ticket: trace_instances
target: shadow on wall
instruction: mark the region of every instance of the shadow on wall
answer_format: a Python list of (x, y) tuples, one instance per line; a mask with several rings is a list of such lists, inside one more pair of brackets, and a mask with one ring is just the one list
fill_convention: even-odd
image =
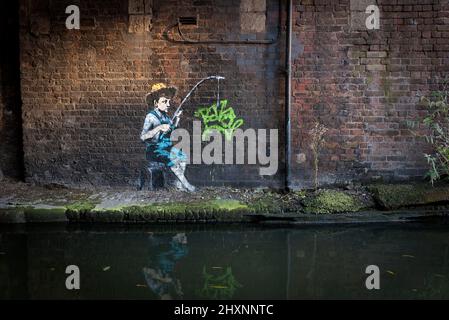
[(19, 26), (18, 1), (5, 1), (0, 3), (0, 30), (1, 28), (0, 38), (3, 48), (0, 53), (0, 155), (0, 181), (4, 176), (15, 178), (23, 179), (24, 172), (23, 161), (22, 132), (21, 108), (20, 73), (19, 50)]

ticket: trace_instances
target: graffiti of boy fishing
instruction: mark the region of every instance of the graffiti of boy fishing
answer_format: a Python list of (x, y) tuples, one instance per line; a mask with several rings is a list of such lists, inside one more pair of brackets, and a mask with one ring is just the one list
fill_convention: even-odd
[[(194, 121), (193, 126), (194, 131), (193, 138), (200, 136), (202, 141), (209, 141), (212, 135), (214, 139), (203, 151), (195, 150), (195, 146), (201, 145), (201, 141), (197, 143), (193, 142), (194, 149), (193, 156), (193, 163), (197, 164), (196, 157), (201, 156), (206, 164), (223, 164), (220, 158), (223, 154), (222, 143), (219, 138), (224, 135), (226, 141), (225, 146), (225, 164), (232, 164), (229, 155), (233, 153), (232, 141), (236, 141), (236, 164), (243, 164), (245, 156), (244, 143), (245, 138), (249, 140), (247, 155), (247, 164), (255, 164), (268, 165), (268, 167), (260, 169), (260, 175), (272, 175), (277, 172), (278, 164), (277, 150), (278, 142), (278, 134), (277, 129), (269, 130), (269, 143), (267, 143), (266, 130), (262, 129), (257, 130), (249, 129), (243, 131), (239, 128), (244, 124), (243, 119), (237, 117), (233, 109), (229, 107), (227, 100), (220, 101), (220, 81), (225, 78), (218, 76), (210, 76), (199, 81), (184, 98), (171, 118), (167, 112), (171, 106), (171, 101), (177, 92), (177, 88), (160, 83), (153, 85), (151, 90), (146, 96), (146, 103), (151, 108), (146, 116), (140, 138), (146, 144), (146, 151), (147, 169), (151, 171), (155, 164), (164, 169), (168, 169), (176, 177), (174, 185), (178, 190), (193, 192), (197, 189), (185, 177), (186, 166), (190, 161), (190, 135), (185, 129), (177, 129), (182, 115), (182, 107), (196, 89), (207, 80), (217, 80), (217, 100), (209, 107), (199, 109), (193, 114), (200, 119), (206, 130), (201, 134), (197, 136), (196, 131), (199, 125), (201, 131), (201, 123)], [(175, 146), (172, 140), (179, 140)], [(266, 153), (267, 145), (270, 150)]]

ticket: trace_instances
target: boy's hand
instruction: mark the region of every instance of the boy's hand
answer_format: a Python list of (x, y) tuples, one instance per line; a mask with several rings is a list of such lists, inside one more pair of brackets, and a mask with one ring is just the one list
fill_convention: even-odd
[(166, 132), (170, 130), (170, 125), (166, 124), (161, 125), (159, 126), (160, 130), (161, 131), (165, 133)]

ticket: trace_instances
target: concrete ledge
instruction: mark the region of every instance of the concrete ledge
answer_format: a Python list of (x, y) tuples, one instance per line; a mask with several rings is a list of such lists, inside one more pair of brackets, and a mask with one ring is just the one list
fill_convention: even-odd
[(10, 224), (13, 223), (26, 223), (27, 221), (25, 215), (24, 210), (19, 208), (13, 208), (9, 209), (0, 209), (0, 223)]
[(276, 217), (271, 215), (261, 216), (254, 216), (252, 220), (262, 223), (274, 225), (276, 224), (280, 225), (284, 224), (291, 225), (312, 225), (335, 224), (353, 224), (376, 223), (387, 223), (428, 221), (433, 219), (438, 220), (449, 220), (449, 211), (445, 210), (437, 211), (432, 210), (430, 211), (425, 210), (425, 207), (418, 210), (408, 211), (393, 211), (386, 213), (387, 212), (374, 211), (354, 213), (327, 215), (315, 215), (307, 214), (297, 215), (294, 217)]
[(205, 210), (198, 211), (190, 210), (183, 212), (145, 211), (138, 208), (120, 210), (92, 211), (75, 215), (72, 211), (62, 208), (19, 208), (0, 209), (0, 224), (69, 222), (76, 223), (198, 223), (224, 223), (235, 222), (298, 225), (373, 223), (402, 222), (410, 222), (423, 221), (431, 219), (449, 219), (449, 212), (446, 208), (424, 207), (405, 210), (387, 211), (370, 211), (333, 214), (308, 214), (304, 213), (274, 214), (267, 213), (263, 214), (251, 213), (247, 210), (234, 211), (232, 212), (216, 210), (209, 211)]
[(68, 222), (68, 219), (66, 215), (66, 208), (62, 207), (44, 206), (37, 206), (35, 207), (28, 207), (24, 208), (24, 213), (26, 222), (32, 223), (49, 222)]
[(408, 184), (386, 185), (381, 184), (369, 186), (368, 188), (377, 204), (383, 209), (389, 210), (403, 207), (419, 205), (425, 205), (437, 203), (449, 203), (449, 185), (439, 185), (433, 186), (428, 183), (423, 183), (415, 184)]
[(166, 190), (150, 194), (123, 190), (100, 191), (90, 192), (71, 189), (55, 190), (41, 190), (31, 186), (22, 186), (21, 192), (14, 192), (14, 185), (10, 186), (11, 191), (0, 198), (0, 223), (44, 223), (63, 222), (86, 223), (121, 223), (234, 222), (309, 224), (340, 223), (357, 223), (413, 221), (430, 217), (446, 217), (449, 210), (449, 185), (441, 185), (434, 188), (429, 184), (403, 184), (399, 185), (382, 185), (362, 186), (343, 189), (324, 189), (313, 191), (286, 192), (271, 190), (222, 188), (204, 189), (198, 193), (186, 195), (175, 191)]
[(251, 212), (251, 209), (246, 205), (234, 200), (209, 200), (207, 201), (188, 203), (163, 203), (148, 205), (136, 205), (117, 207), (103, 207), (84, 202), (74, 203), (65, 207), (49, 206), (40, 205), (38, 206), (19, 206), (7, 208), (0, 208), (0, 223), (38, 223), (71, 222), (94, 223), (133, 223), (156, 222), (245, 222), (250, 220), (244, 215)]

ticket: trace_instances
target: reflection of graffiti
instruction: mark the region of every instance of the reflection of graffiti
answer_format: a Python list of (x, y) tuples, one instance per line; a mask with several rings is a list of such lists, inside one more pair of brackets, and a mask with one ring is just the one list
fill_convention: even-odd
[(235, 278), (232, 272), (232, 268), (228, 266), (223, 274), (221, 267), (217, 267), (213, 268), (215, 274), (210, 274), (206, 271), (206, 267), (204, 265), (203, 270), (204, 286), (198, 293), (200, 297), (208, 299), (229, 299), (233, 297), (237, 288), (241, 288), (242, 286)]
[(238, 120), (232, 107), (227, 107), (228, 100), (220, 101), (220, 105), (218, 108), (218, 102), (209, 107), (200, 108), (200, 109), (196, 111), (194, 115), (199, 118), (201, 118), (205, 127), (202, 138), (205, 140), (212, 130), (216, 130), (221, 133), (224, 134), (227, 140), (231, 140), (232, 136), (236, 129), (242, 126), (245, 122), (240, 117)]
[(143, 268), (144, 276), (149, 288), (162, 299), (182, 299), (184, 294), (182, 290), (181, 282), (173, 276), (174, 268), (177, 262), (188, 254), (187, 241), (187, 236), (183, 233), (179, 233), (172, 238), (167, 247), (167, 242), (156, 238), (151, 238), (152, 245), (158, 247), (159, 250), (155, 251), (154, 249), (151, 251), (156, 253), (155, 257), (151, 260), (150, 266)]

